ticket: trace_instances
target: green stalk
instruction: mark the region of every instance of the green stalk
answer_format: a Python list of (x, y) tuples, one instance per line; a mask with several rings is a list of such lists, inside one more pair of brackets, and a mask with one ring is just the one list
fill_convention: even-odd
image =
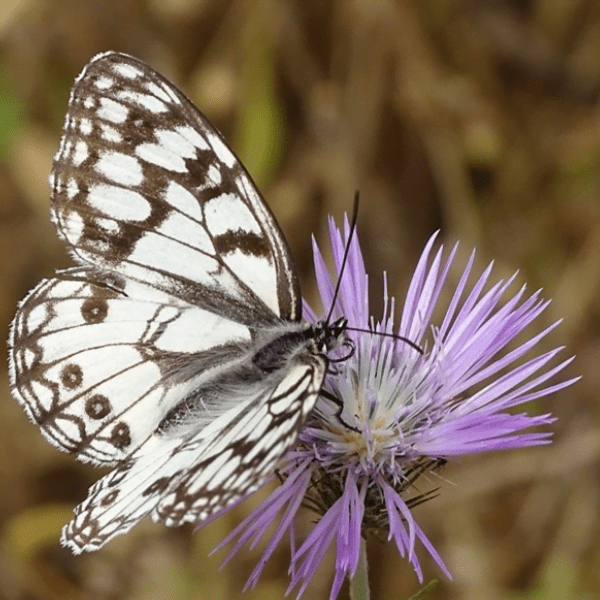
[(358, 564), (354, 576), (350, 578), (350, 596), (351, 600), (370, 600), (370, 594), (368, 578), (368, 566), (366, 546), (366, 541), (361, 537)]

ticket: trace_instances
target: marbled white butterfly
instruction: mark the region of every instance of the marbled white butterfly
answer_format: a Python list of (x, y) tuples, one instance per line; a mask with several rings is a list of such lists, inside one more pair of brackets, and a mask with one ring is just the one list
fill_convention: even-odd
[(10, 331), (10, 375), (14, 396), (52, 444), (86, 462), (115, 468), (90, 488), (87, 499), (75, 509), (75, 517), (63, 530), (61, 541), (75, 553), (97, 549), (150, 514), (153, 520), (172, 526), (202, 520), (255, 489), (272, 472), (316, 402), (328, 365), (327, 352), (345, 342), (346, 320), (313, 325), (301, 323), (301, 299), (297, 275), (283, 235), (251, 179), (217, 131), (181, 92), (146, 64), (130, 56), (109, 52), (94, 57), (76, 80), (71, 93), (62, 137), (50, 179), (52, 190), (51, 218), (79, 266), (58, 272), (55, 278), (43, 280), (20, 304)]

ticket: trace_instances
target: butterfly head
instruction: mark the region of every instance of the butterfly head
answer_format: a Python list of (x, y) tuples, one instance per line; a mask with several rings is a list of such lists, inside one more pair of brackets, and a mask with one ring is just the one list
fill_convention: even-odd
[(332, 323), (328, 323), (325, 321), (321, 321), (316, 324), (313, 329), (314, 337), (318, 350), (324, 354), (337, 347), (342, 346), (348, 346), (352, 348), (352, 354), (354, 350), (352, 342), (346, 335), (346, 331), (348, 323), (347, 318), (342, 317)]

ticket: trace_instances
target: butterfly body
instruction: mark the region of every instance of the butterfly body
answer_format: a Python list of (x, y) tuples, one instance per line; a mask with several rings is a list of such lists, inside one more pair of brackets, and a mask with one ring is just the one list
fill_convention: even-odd
[(301, 296), (293, 261), (278, 225), (245, 170), (219, 134), (183, 94), (143, 62), (124, 54), (106, 53), (93, 58), (74, 83), (62, 137), (50, 179), (52, 187), (51, 217), (77, 265), (39, 283), (20, 304), (9, 334), (10, 380), (15, 397), (51, 443), (84, 461), (115, 468), (94, 485), (60, 538), (74, 553), (95, 550), (148, 515), (171, 526), (202, 520), (257, 488), (291, 445), (317, 398), (328, 366), (327, 352), (344, 342), (345, 321), (312, 325), (301, 322)]

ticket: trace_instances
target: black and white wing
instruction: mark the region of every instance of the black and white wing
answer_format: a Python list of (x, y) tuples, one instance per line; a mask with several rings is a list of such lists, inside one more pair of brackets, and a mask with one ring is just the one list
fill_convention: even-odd
[(251, 334), (247, 326), (201, 308), (158, 296), (150, 286), (136, 283), (134, 295), (126, 295), (118, 281), (109, 274), (105, 280), (98, 274), (83, 267), (60, 272), (61, 279), (43, 280), (22, 302), (11, 327), (10, 340), (10, 370), (14, 395), (48, 440), (61, 449), (75, 454), (80, 460), (97, 464), (114, 465), (127, 458), (153, 434), (172, 407), (188, 394), (188, 388), (197, 383), (199, 373), (209, 378), (212, 372), (236, 360), (241, 350), (251, 344)]
[(117, 535), (125, 533), (149, 513), (155, 522), (175, 526), (188, 522), (199, 522), (251, 492), (271, 473), (284, 452), (294, 441), (300, 427), (316, 401), (325, 371), (325, 364), (316, 356), (306, 355), (287, 372), (286, 376), (275, 390), (255, 397), (250, 405), (241, 405), (222, 415), (190, 439), (153, 436), (142, 450), (96, 483), (89, 491), (87, 499), (75, 509), (76, 516), (63, 530), (61, 541), (75, 553), (96, 550)]
[(301, 313), (298, 281), (287, 245), (277, 223), (247, 173), (216, 130), (181, 92), (142, 61), (116, 52), (98, 55), (85, 67), (73, 86), (60, 144), (52, 172), (52, 216), (59, 233), (78, 262), (140, 282), (188, 303), (230, 315), (251, 326), (275, 316), (298, 321)]
[[(21, 303), (9, 333), (10, 371), (13, 394), (51, 443), (85, 461), (117, 467), (98, 482), (63, 533), (62, 541), (76, 552), (97, 549), (110, 538), (124, 532), (147, 513), (169, 525), (203, 518), (257, 487), (291, 443), (318, 394), (328, 363), (307, 334), (298, 348), (277, 362), (278, 368), (256, 369), (252, 357), (279, 335), (308, 330), (299, 323), (301, 307), (296, 273), (280, 229), (247, 173), (215, 129), (179, 90), (140, 60), (110, 52), (93, 58), (77, 79), (72, 90), (62, 138), (52, 172), (52, 219), (80, 267), (57, 273), (57, 278), (42, 281)], [(219, 394), (221, 381), (234, 381), (231, 394)], [(251, 385), (243, 384), (251, 371)]]

